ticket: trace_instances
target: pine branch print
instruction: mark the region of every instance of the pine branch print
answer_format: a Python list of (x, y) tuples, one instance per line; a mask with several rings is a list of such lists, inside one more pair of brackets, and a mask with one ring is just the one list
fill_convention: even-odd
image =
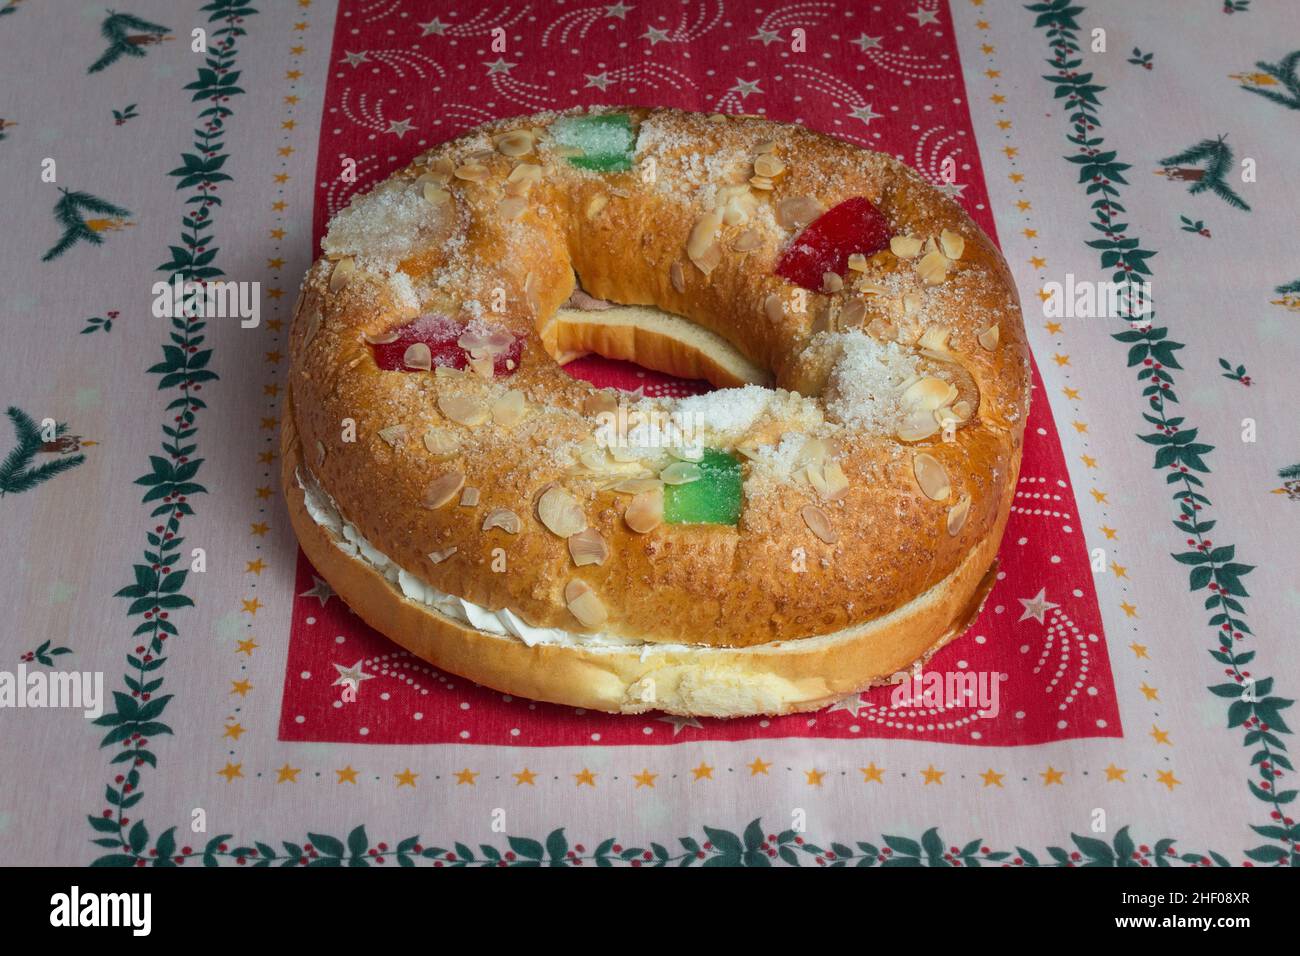
[[(62, 196), (56, 203), (53, 211), (55, 219), (65, 228), (61, 239), (43, 255), (41, 261), (50, 261), (61, 256), (81, 240), (97, 245), (104, 241), (98, 232), (122, 226), (126, 218), (132, 215), (130, 211), (86, 192), (76, 192), (60, 189)], [(99, 213), (101, 218), (85, 219), (81, 212)]]
[(1252, 85), (1243, 83), (1241, 88), (1294, 110), (1300, 110), (1300, 49), (1289, 54), (1276, 64), (1260, 61), (1255, 64), (1257, 69), (1283, 86), (1287, 90), (1286, 94), (1262, 87), (1258, 80)]
[[(13, 425), (17, 443), (0, 464), (0, 499), (7, 494), (28, 491), (48, 480), (83, 463), (86, 457), (81, 454), (52, 460), (33, 468), (32, 463), (44, 444), (40, 429), (32, 418), (19, 408), (11, 406), (6, 411)], [(56, 438), (67, 430), (67, 424), (57, 424), (55, 430)]]
[(98, 60), (89, 67), (87, 72), (93, 74), (103, 70), (125, 55), (141, 58), (146, 55), (142, 47), (168, 39), (169, 28), (132, 15), (110, 11), (101, 26), (101, 34), (110, 44)]
[[(1163, 168), (1162, 174), (1175, 181), (1189, 181), (1188, 193), (1195, 194), (1210, 191), (1234, 208), (1249, 212), (1251, 207), (1227, 183), (1227, 178), (1234, 168), (1234, 154), (1226, 142), (1226, 134), (1215, 139), (1205, 139), (1187, 149), (1158, 161)], [(1188, 168), (1203, 164), (1205, 169)]]

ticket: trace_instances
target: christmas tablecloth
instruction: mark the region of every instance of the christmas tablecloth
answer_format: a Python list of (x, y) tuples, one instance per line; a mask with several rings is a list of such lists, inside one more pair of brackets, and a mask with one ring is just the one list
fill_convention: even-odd
[[(415, 0), (130, 0), (121, 6), (12, 0), (0, 8), (1, 407), (8, 411), (0, 472), (1, 605), (10, 610), (0, 640), (0, 863), (499, 863), (503, 862), (1002, 865), (1288, 863), (1295, 855), (1289, 706), (1300, 676), (1294, 622), (1300, 609), (1300, 427), (1291, 408), (1300, 305), (1295, 144), (1300, 133), (1300, 9), (1274, 0), (1122, 2), (648, 0), (634, 4), (552, 0), (465, 5)], [(512, 698), (438, 671), (363, 626), (298, 552), (276, 485), (288, 322), (297, 284), (332, 213), (425, 148), (492, 118), (577, 105), (620, 103), (768, 115), (898, 156), (959, 202), (1001, 245), (1018, 283), (1036, 368), (1025, 459), (994, 588), (978, 620), (908, 684), (857, 695), (816, 714), (732, 721), (599, 714)], [(174, 279), (241, 282), (244, 318), (170, 318), (160, 304)], [(706, 387), (593, 357), (569, 368), (592, 382), (676, 395)], [(1152, 309), (1136, 321), (1104, 314), (1105, 284), (1145, 280)], [(968, 700), (940, 692), (955, 674), (980, 691)]]

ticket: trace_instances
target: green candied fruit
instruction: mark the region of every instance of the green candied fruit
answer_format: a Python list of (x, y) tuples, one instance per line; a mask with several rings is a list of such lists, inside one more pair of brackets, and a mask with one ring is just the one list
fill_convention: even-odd
[(617, 113), (566, 117), (556, 120), (549, 129), (557, 145), (581, 150), (581, 154), (568, 157), (569, 163), (580, 168), (601, 172), (620, 172), (632, 169), (635, 138), (629, 116)]
[(698, 465), (703, 473), (701, 479), (685, 484), (665, 486), (664, 512), (665, 522), (675, 524), (714, 524), (735, 525), (739, 520), (742, 498), (742, 479), (740, 462), (730, 454), (713, 449), (707, 449)]

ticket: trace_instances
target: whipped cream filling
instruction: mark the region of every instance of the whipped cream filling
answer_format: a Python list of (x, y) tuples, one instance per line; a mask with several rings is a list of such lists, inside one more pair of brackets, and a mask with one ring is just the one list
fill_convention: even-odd
[(490, 634), (519, 640), (528, 646), (547, 644), (601, 648), (641, 648), (645, 650), (674, 646), (633, 640), (605, 632), (575, 633), (556, 628), (534, 627), (509, 608), (492, 610), (442, 591), (402, 568), (367, 540), (354, 525), (343, 517), (335, 502), (309, 474), (305, 478), (300, 468), (295, 477), (304, 495), (305, 507), (314, 522), (329, 532), (336, 546), (347, 555), (364, 561), (380, 573), (408, 599), (432, 608), (454, 620)]

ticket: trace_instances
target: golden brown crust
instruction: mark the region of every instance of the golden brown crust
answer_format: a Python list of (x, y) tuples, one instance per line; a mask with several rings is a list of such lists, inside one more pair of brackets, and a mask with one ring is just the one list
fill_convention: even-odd
[(290, 418), (281, 432), (282, 475), (291, 522), (306, 555), (335, 591), (365, 622), (411, 652), (441, 668), (507, 694), (615, 713), (638, 713), (653, 710), (692, 716), (776, 715), (818, 709), (840, 698), (889, 681), (918, 661), (925, 660), (974, 621), (993, 582), (1000, 529), (978, 545), (944, 581), (887, 616), (842, 636), (738, 649), (675, 646), (643, 653), (640, 648), (597, 649), (555, 645), (528, 646), (521, 641), (476, 630), (408, 599), (372, 567), (336, 547), (336, 539), (309, 516), (294, 473), (302, 466), (301, 449)]
[[(575, 171), (544, 144), (522, 161), (544, 167), (519, 220), (505, 222), (499, 211), (506, 176), (521, 160), (475, 154), (506, 130), (544, 127), (554, 116), (507, 119), (432, 150), (395, 178), (409, 183), (442, 160), (483, 163), (487, 181), (450, 180), (449, 218), (422, 235), (419, 251), (398, 257), (406, 288), (363, 266), (330, 290), (336, 263), (319, 259), (304, 282), (291, 338), (293, 411), (284, 420), (301, 435), (307, 465), (361, 533), (404, 569), (439, 589), (489, 609), (509, 608), (533, 626), (582, 631), (563, 598), (566, 584), (578, 578), (594, 589), (609, 616), (602, 629), (641, 641), (741, 648), (828, 634), (874, 622), (950, 581), (968, 589), (945, 598), (961, 605), (994, 556), (1013, 492), (1028, 401), (1028, 357), (1014, 284), (995, 246), (960, 209), (895, 160), (792, 126), (736, 116), (718, 120), (671, 110), (626, 110), (644, 130), (638, 159), (657, 158), (659, 184), (645, 185), (636, 171), (603, 176)], [(820, 317), (841, 307), (850, 294), (808, 296), (808, 310), (773, 321), (764, 312), (769, 294), (790, 295), (791, 284), (772, 274), (776, 258), (795, 232), (774, 227), (770, 206), (792, 196), (812, 196), (826, 209), (851, 196), (866, 196), (890, 219), (896, 234), (938, 238), (946, 229), (965, 241), (944, 282), (927, 287), (916, 278), (917, 260), (883, 252), (871, 258), (868, 275), (892, 293), (866, 297), (865, 325), (879, 318), (910, 349), (924, 330), (948, 329), (942, 360), (976, 391), (978, 408), (950, 442), (934, 437), (910, 444), (860, 430), (842, 430), (835, 447), (849, 486), (842, 498), (825, 502), (805, 483), (747, 499), (738, 527), (669, 525), (638, 535), (622, 519), (629, 499), (572, 477), (566, 448), (589, 438), (592, 420), (581, 411), (592, 390), (557, 369), (536, 331), (573, 292), (575, 271), (590, 294), (617, 302), (654, 305), (719, 334), (788, 389), (817, 380), (807, 360)], [(386, 372), (376, 366), (360, 336), (381, 334), (429, 311), (464, 317), (492, 301), (503, 290), (503, 310), (485, 316), (524, 339), (519, 371), (505, 382)], [(700, 178), (690, 156), (752, 156), (758, 143), (774, 139), (788, 167), (770, 192), (759, 196), (760, 245), (744, 254), (729, 251), (743, 227), (723, 226), (721, 262), (706, 276), (686, 254), (688, 238), (711, 198), (709, 176), (689, 190), (661, 186)], [(543, 528), (533, 511), (539, 493), (557, 482), (572, 492), (611, 550), (610, 561), (576, 569), (564, 540)], [(438, 398), (450, 394), (497, 395), (508, 387), (526, 394), (530, 413), (517, 427), (454, 425), (438, 413)], [(431, 480), (454, 468), (481, 494), (477, 507), (420, 505)], [(879, 661), (908, 663), (941, 637), (937, 622), (921, 616), (892, 653), (850, 673), (871, 673)], [(952, 486), (948, 498), (933, 501), (918, 486), (913, 458), (921, 450), (941, 463)], [(410, 611), (371, 609), (382, 631), (447, 631), (411, 617), (431, 614), (412, 605)], [(421, 438), (428, 428), (450, 429), (460, 439), (460, 454), (446, 461), (430, 455)], [(823, 509), (838, 539), (833, 545), (818, 539), (800, 513), (807, 504)], [(522, 520), (519, 534), (481, 527), (493, 508), (509, 509)], [(949, 513), (968, 497), (969, 512), (954, 534), (949, 533)], [(445, 666), (465, 674), (467, 649)], [(456, 555), (436, 564), (428, 554), (453, 547)], [(998, 338), (990, 349), (978, 337), (995, 326)], [(820, 676), (838, 689), (845, 681), (831, 669)], [(379, 436), (394, 426), (405, 426), (397, 442)], [(956, 574), (979, 555), (979, 573)], [(505, 574), (491, 570), (501, 552), (508, 562)]]

